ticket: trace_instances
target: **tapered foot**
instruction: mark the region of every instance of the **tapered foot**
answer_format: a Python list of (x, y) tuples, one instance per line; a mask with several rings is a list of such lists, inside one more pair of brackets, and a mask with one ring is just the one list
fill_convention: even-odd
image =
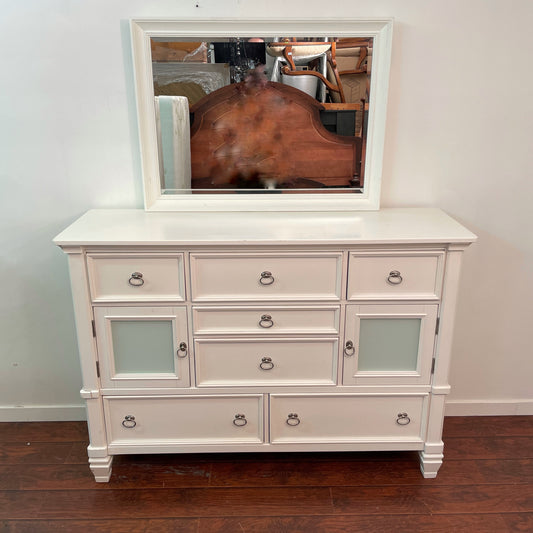
[(107, 482), (110, 480), (112, 469), (113, 456), (108, 456), (104, 457), (90, 457), (89, 462), (90, 468), (94, 475), (96, 482)]
[(420, 463), (420, 468), (424, 478), (435, 478), (439, 469), (443, 462), (443, 453), (428, 453), (424, 451), (419, 451)]

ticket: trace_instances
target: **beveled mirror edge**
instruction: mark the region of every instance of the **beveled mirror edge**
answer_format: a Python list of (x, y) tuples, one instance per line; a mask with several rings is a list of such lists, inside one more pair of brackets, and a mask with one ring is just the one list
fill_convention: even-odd
[[(320, 211), (343, 210), (378, 210), (380, 205), (381, 180), (392, 41), (393, 18), (373, 19), (255, 19), (239, 20), (219, 18), (215, 19), (182, 19), (178, 20), (150, 19), (134, 19), (130, 20), (133, 62), (144, 193), (144, 206), (147, 211)], [(161, 195), (154, 102), (150, 38), (155, 37), (224, 37), (231, 36), (252, 37), (258, 35), (289, 35), (297, 37), (307, 35), (345, 37), (356, 36), (373, 37), (373, 71), (371, 80), (366, 160), (365, 173), (366, 181), (363, 193), (325, 193), (273, 195), (267, 194), (189, 194)]]

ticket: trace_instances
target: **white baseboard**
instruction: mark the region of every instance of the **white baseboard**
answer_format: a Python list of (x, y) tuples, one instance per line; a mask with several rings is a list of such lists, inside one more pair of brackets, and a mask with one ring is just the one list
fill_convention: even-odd
[(41, 421), (75, 421), (86, 420), (86, 410), (85, 405), (44, 405), (34, 406), (28, 405), (26, 406), (0, 406), (0, 422), (18, 422)]
[(445, 406), (445, 416), (491, 416), (524, 415), (533, 415), (533, 400), (488, 400), (484, 401), (476, 400), (448, 400)]

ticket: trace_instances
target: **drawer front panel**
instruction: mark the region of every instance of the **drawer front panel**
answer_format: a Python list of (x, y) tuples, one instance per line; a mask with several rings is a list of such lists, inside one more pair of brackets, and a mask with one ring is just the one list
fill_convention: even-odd
[(443, 270), (444, 252), (415, 252), (407, 254), (405, 253), (367, 254), (351, 253), (349, 259), (348, 289), (347, 294), (348, 299), (393, 299), (397, 298), (436, 299), (440, 298)]
[(335, 253), (294, 254), (191, 254), (191, 280), (193, 301), (222, 301), (271, 300), (340, 300), (342, 253)]
[(263, 334), (267, 335), (278, 334), (338, 334), (339, 328), (339, 306), (304, 307), (292, 306), (279, 307), (265, 306), (257, 307), (227, 307), (223, 308), (205, 307), (193, 307), (193, 326), (195, 334)]
[(271, 443), (327, 443), (389, 441), (421, 441), (422, 423), (426, 396), (409, 396), (405, 395), (385, 396), (327, 395), (271, 395)]
[(183, 254), (161, 254), (157, 255), (141, 254), (132, 256), (121, 254), (92, 254), (87, 256), (91, 295), (94, 302), (132, 301), (185, 301)]
[(111, 445), (133, 443), (139, 444), (176, 443), (218, 444), (229, 443), (259, 443), (263, 441), (262, 395), (236, 396), (178, 396), (156, 397), (110, 397), (104, 399), (108, 440)]
[(336, 356), (338, 349), (338, 339), (315, 338), (317, 339), (234, 339), (230, 340), (210, 339), (195, 340), (196, 379), (198, 386), (247, 386), (270, 385), (334, 385), (336, 381)]

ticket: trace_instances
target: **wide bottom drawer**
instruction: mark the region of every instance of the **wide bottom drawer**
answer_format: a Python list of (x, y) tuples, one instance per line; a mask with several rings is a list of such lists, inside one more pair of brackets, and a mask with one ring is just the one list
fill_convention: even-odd
[(106, 414), (106, 428), (109, 445), (132, 444), (210, 444), (218, 444), (259, 443), (263, 442), (263, 418), (262, 395), (227, 395), (223, 396), (175, 396), (153, 397), (110, 397), (103, 400)]
[(334, 443), (387, 441), (396, 442), (415, 442), (422, 441), (423, 421), (428, 395), (392, 395), (382, 396), (341, 394), (337, 395), (281, 395), (271, 395), (270, 405), (271, 443)]

